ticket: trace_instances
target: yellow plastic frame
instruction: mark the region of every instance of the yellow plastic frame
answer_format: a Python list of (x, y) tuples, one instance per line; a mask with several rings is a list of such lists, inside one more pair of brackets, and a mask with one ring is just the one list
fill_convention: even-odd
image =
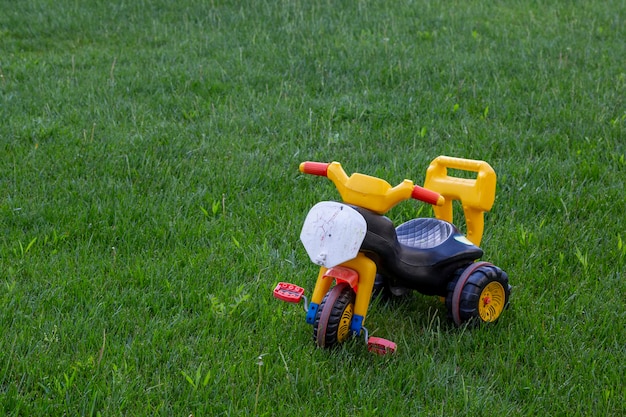
[[(341, 266), (352, 269), (358, 273), (359, 278), (354, 310), (354, 314), (362, 316), (365, 320), (371, 298), (376, 272), (376, 264), (362, 253), (359, 253), (356, 258), (341, 264)], [(321, 266), (312, 297), (311, 302), (319, 305), (322, 301), (325, 294), (329, 291), (335, 277), (331, 276), (327, 274), (328, 269)]]
[[(427, 171), (424, 187), (437, 192), (445, 197), (445, 203), (441, 206), (433, 206), (435, 215), (438, 219), (453, 222), (453, 211), (452, 200), (460, 201), (465, 215), (467, 231), (466, 236), (476, 246), (480, 245), (484, 229), (484, 213), (492, 208), (495, 199), (496, 183), (496, 174), (488, 162), (444, 156), (439, 156), (432, 161)], [(478, 173), (476, 179), (471, 179), (453, 177), (448, 175), (448, 169), (454, 169)]]

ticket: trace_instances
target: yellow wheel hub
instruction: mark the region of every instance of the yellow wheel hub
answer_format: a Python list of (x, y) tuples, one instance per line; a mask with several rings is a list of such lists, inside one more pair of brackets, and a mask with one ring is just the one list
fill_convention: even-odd
[(504, 309), (506, 298), (504, 287), (499, 282), (493, 281), (488, 284), (482, 291), (479, 299), (478, 312), (481, 319), (485, 322), (491, 322), (496, 320), (500, 315)]
[(337, 333), (337, 338), (339, 342), (343, 342), (347, 340), (350, 334), (350, 326), (353, 314), (353, 303), (349, 303), (346, 307), (342, 314), (340, 321), (339, 326)]

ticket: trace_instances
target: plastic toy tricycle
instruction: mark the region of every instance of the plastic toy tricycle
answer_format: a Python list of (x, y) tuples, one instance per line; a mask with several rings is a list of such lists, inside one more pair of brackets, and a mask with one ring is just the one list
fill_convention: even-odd
[[(344, 342), (351, 336), (364, 335), (369, 351), (384, 354), (396, 351), (395, 343), (379, 337), (370, 337), (364, 323), (374, 290), (400, 296), (410, 290), (444, 298), (449, 317), (459, 326), (467, 322), (483, 323), (496, 321), (508, 304), (511, 289), (507, 274), (493, 264), (477, 261), (484, 253), (479, 247), (484, 227), (484, 212), (490, 210), (494, 202), (496, 175), (487, 162), (441, 156), (430, 163), (423, 188), (406, 179), (394, 187), (382, 179), (358, 173), (347, 176), (340, 163), (302, 162), (300, 172), (326, 177), (333, 181), (341, 196), (342, 202), (323, 201), (312, 207), (305, 220), (300, 238), (312, 262), (321, 266), (310, 302), (305, 298), (303, 287), (281, 281), (274, 290), (274, 297), (293, 303), (304, 301), (307, 323), (313, 326), (313, 338), (319, 347), (329, 348)], [(413, 198), (432, 205), (436, 218), (415, 218), (396, 227), (383, 215), (400, 202)], [(465, 217), (467, 236), (463, 235), (452, 223), (454, 199), (460, 201)], [(475, 173), (475, 178), (461, 178), (448, 175), (448, 168)]]

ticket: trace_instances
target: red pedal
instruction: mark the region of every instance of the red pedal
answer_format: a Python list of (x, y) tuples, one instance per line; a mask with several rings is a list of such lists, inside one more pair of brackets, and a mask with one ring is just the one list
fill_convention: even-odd
[(380, 355), (384, 355), (396, 352), (397, 344), (387, 339), (376, 337), (370, 337), (367, 343), (368, 347), (368, 351)]
[(279, 282), (273, 292), (274, 297), (287, 302), (294, 303), (299, 303), (301, 300), (304, 293), (304, 289), (294, 284)]

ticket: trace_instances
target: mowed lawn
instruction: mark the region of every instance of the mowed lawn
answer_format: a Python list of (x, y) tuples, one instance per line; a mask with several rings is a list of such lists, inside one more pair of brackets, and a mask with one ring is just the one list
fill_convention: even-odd
[[(626, 2), (617, 0), (590, 1), (330, 1), (140, 0), (134, 1), (0, 0), (0, 414), (10, 416), (243, 416), (478, 416), (620, 416), (626, 414), (626, 320), (624, 271), (626, 266)], [(317, 201), (339, 198), (329, 180), (299, 174), (297, 165), (304, 160), (340, 161), (346, 170), (379, 176), (395, 185), (406, 178), (422, 184), (429, 162), (440, 154), (488, 161), (499, 176), (496, 203), (486, 218), (483, 258), (505, 269), (513, 286), (511, 305), (496, 324), (475, 328), (453, 327), (440, 300), (415, 293), (400, 301), (374, 301), (366, 322), (371, 334), (395, 340), (399, 349), (393, 356), (373, 357), (359, 338), (331, 352), (315, 348), (302, 308), (279, 302), (270, 294), (278, 281), (291, 281), (312, 291), (317, 272), (297, 238), (307, 210)], [(429, 206), (405, 201), (388, 214), (395, 223), (433, 214)]]

